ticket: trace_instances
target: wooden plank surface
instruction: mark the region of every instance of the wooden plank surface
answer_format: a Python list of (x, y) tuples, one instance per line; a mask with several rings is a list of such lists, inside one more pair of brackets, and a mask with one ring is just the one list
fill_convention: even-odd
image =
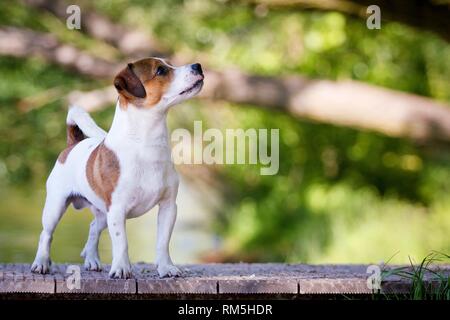
[[(206, 295), (229, 294), (291, 294), (295, 295), (314, 294), (371, 294), (372, 290), (367, 286), (367, 280), (370, 275), (367, 271), (367, 265), (325, 265), (279, 264), (272, 263), (262, 264), (225, 264), (181, 265), (183, 277), (159, 279), (155, 265), (141, 263), (133, 265), (133, 279), (112, 279), (108, 277), (109, 266), (105, 266), (101, 272), (85, 271), (81, 265), (59, 264), (53, 265), (49, 274), (43, 275), (37, 275), (30, 272), (30, 264), (0, 264), (0, 293), (33, 293), (116, 294), (202, 294)], [(411, 282), (407, 279), (396, 276), (390, 276), (383, 279), (381, 292), (399, 294), (408, 293), (411, 287)], [(450, 273), (450, 265), (439, 265), (434, 269), (447, 277)], [(426, 283), (430, 285), (438, 284), (432, 273), (427, 273), (425, 277)], [(79, 271), (79, 278), (77, 273), (72, 270)]]

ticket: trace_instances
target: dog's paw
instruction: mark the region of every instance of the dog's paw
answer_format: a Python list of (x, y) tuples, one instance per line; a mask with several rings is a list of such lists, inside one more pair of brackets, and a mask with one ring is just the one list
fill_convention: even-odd
[(102, 270), (102, 266), (100, 260), (98, 256), (97, 257), (93, 256), (91, 257), (86, 255), (84, 265), (85, 270), (90, 271), (100, 271)]
[(160, 277), (160, 278), (169, 277), (178, 277), (182, 275), (182, 271), (177, 267), (172, 264), (159, 264), (157, 268), (158, 273)]
[(109, 277), (111, 278), (120, 279), (126, 279), (131, 278), (132, 275), (131, 266), (129, 263), (120, 263), (114, 264), (114, 262), (109, 273)]
[(44, 274), (48, 273), (50, 271), (51, 261), (49, 258), (36, 258), (31, 267), (31, 272), (35, 273)]

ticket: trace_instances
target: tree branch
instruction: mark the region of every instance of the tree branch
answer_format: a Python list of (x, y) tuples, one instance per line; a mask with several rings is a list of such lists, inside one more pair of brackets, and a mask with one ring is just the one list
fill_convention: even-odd
[[(280, 78), (264, 77), (245, 74), (239, 71), (232, 70), (224, 72), (205, 71), (205, 86), (199, 97), (254, 105), (287, 112), (298, 118), (367, 130), (371, 130), (395, 137), (404, 137), (426, 141), (439, 141), (450, 142), (450, 106), (416, 95), (399, 92), (353, 81), (336, 82), (325, 80), (312, 80), (298, 76)], [(23, 57), (40, 56), (49, 62), (68, 67), (80, 73), (99, 79), (110, 78), (120, 69), (120, 64), (114, 64), (85, 54), (72, 47), (58, 42), (53, 36), (28, 30), (4, 27), (0, 29), (0, 54)], [(70, 101), (90, 110), (97, 110), (116, 101), (117, 97), (113, 88), (109, 87), (86, 93), (75, 92), (68, 96)]]
[(381, 10), (381, 18), (385, 19), (400, 22), (416, 28), (432, 32), (438, 35), (447, 41), (450, 41), (450, 4), (444, 2), (440, 3), (432, 0), (413, 1), (409, 0), (247, 0), (248, 4), (261, 5), (276, 9), (285, 8), (290, 10), (295, 9), (309, 10), (336, 11), (352, 16), (365, 19), (367, 18), (366, 10), (368, 6), (374, 4), (379, 6)]
[(81, 74), (96, 78), (107, 78), (112, 76), (116, 71), (118, 66), (107, 61), (87, 54), (72, 46), (60, 43), (53, 35), (49, 34), (39, 33), (31, 30), (21, 29), (13, 27), (0, 27), (0, 54), (18, 57), (38, 56), (46, 60), (51, 63), (57, 64), (76, 71)]
[(312, 80), (297, 76), (278, 78), (262, 77), (247, 75), (237, 71), (230, 71), (225, 73), (211, 72), (207, 74), (205, 87), (202, 92), (203, 97), (218, 99), (239, 103), (251, 104), (281, 111), (286, 111), (300, 119), (305, 119), (343, 126), (375, 131), (389, 136), (411, 138), (415, 140), (431, 141), (435, 140), (450, 142), (450, 106), (430, 99), (412, 94), (400, 92), (349, 80), (336, 82), (325, 80)]

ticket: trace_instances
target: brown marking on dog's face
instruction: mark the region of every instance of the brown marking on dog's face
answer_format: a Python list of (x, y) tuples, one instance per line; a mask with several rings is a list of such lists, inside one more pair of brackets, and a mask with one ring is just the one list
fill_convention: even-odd
[(105, 202), (107, 209), (110, 207), (112, 194), (116, 187), (120, 174), (120, 165), (117, 157), (114, 152), (105, 146), (104, 142), (102, 142), (93, 150), (88, 159), (86, 169), (86, 173), (89, 184), (96, 194)]
[(126, 68), (119, 72), (114, 80), (114, 84), (119, 94), (119, 103), (122, 108), (127, 108), (128, 102), (138, 107), (150, 108), (156, 105), (169, 87), (173, 77), (174, 69), (162, 61), (155, 58), (146, 58), (133, 63), (129, 63)]

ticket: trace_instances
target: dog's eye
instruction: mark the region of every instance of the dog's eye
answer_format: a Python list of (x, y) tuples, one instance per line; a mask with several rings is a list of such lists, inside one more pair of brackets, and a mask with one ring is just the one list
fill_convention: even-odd
[(156, 75), (158, 76), (162, 76), (166, 74), (167, 74), (167, 68), (162, 66), (160, 66), (157, 68)]

